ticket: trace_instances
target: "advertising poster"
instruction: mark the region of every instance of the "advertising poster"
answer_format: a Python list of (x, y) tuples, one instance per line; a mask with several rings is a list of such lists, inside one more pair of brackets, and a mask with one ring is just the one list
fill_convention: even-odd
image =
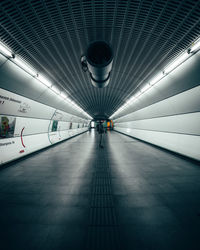
[(57, 131), (58, 125), (58, 121), (57, 120), (53, 120), (51, 132), (53, 132)]
[(0, 115), (0, 139), (9, 138), (14, 137), (14, 132), (15, 128), (16, 118), (14, 117), (12, 117)]
[[(55, 109), (47, 106), (47, 105), (42, 104), (27, 98), (13, 93), (2, 89), (0, 87), (0, 103), (1, 115), (4, 114), (9, 114), (13, 116), (19, 116), (36, 118), (47, 119), (51, 119), (52, 116), (55, 111)], [(57, 120), (59, 119), (54, 119)]]

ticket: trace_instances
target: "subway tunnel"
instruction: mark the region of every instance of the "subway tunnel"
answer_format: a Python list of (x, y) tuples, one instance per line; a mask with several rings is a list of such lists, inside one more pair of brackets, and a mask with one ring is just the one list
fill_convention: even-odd
[(5, 250), (153, 250), (200, 250), (200, 57), (200, 2), (193, 0), (123, 0), (65, 0), (33, 0), (15, 1), (2, 0), (0, 4), (0, 194), (0, 249)]

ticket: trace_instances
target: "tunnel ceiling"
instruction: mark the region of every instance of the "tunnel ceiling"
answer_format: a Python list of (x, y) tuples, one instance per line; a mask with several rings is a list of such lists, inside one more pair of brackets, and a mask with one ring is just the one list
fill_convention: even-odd
[[(11, 48), (15, 54), (19, 54), (39, 72), (48, 77), (63, 90), (93, 117), (108, 117), (118, 108), (143, 84), (153, 75), (157, 73), (166, 64), (189, 46), (200, 34), (200, 1), (180, 0), (168, 1), (164, 0), (124, 1), (109, 0), (57, 1), (38, 1), (13, 1), (1, 1), (0, 27), (1, 40)], [(80, 58), (84, 53), (91, 41), (103, 40), (109, 43), (113, 49), (114, 59), (110, 82), (107, 88), (99, 89), (92, 86), (88, 73), (83, 72), (81, 67)]]

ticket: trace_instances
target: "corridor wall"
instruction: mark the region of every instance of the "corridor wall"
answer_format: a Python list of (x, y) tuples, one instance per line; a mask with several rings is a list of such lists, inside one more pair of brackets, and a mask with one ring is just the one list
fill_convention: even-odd
[(69, 102), (62, 98), (49, 87), (39, 81), (37, 77), (34, 77), (0, 53), (0, 165), (8, 162), (59, 142), (84, 132), (88, 130), (89, 118), (81, 111), (75, 108), (72, 102)]
[(89, 121), (80, 117), (40, 103), (30, 99), (3, 89), (0, 89), (0, 165), (46, 147), (64, 140), (84, 132), (88, 130), (88, 125)]
[(115, 130), (125, 134), (164, 148), (200, 161), (200, 84), (200, 76), (199, 72), (200, 64), (200, 55), (198, 53), (176, 69), (170, 74), (164, 78), (154, 86), (146, 93), (145, 93), (134, 103), (126, 110), (117, 117), (114, 117)]

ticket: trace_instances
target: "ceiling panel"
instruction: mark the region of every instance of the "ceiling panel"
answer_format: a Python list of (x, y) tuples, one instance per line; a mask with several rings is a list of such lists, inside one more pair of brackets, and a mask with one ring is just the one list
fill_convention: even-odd
[[(200, 35), (200, 1), (180, 0), (167, 1), (163, 0), (134, 0), (130, 1), (99, 0), (43, 1), (7, 1), (1, 1), (0, 27), (1, 40), (6, 44), (17, 54), (21, 56), (39, 72), (47, 76), (63, 90), (88, 113), (94, 117), (108, 117), (128, 99), (142, 84), (159, 71), (171, 60), (184, 50), (188, 48), (191, 44)], [(97, 40), (103, 40), (109, 43), (113, 49), (114, 57), (110, 83), (105, 89), (98, 89), (92, 86), (88, 73), (82, 71), (80, 59), (89, 44)]]

